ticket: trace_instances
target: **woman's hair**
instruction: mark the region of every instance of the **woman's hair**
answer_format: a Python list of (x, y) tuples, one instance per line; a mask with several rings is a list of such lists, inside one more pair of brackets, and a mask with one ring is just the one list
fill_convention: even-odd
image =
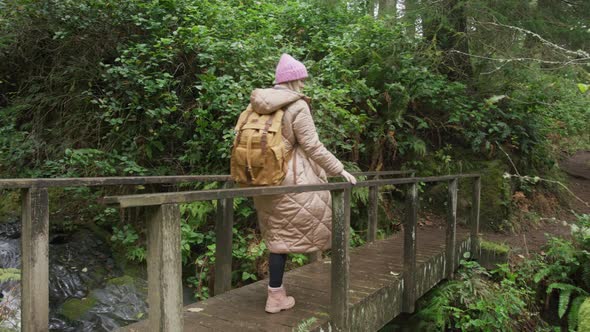
[(301, 93), (303, 85), (301, 80), (294, 80), (296, 81), (291, 81), (278, 84), (276, 85), (282, 86), (296, 92)]

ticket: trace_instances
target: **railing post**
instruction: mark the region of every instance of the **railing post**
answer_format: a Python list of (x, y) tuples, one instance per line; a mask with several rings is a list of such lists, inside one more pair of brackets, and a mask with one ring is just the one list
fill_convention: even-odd
[(369, 189), (368, 226), (367, 233), (367, 241), (371, 242), (375, 241), (377, 237), (378, 215), (378, 186), (370, 186)]
[(22, 234), (21, 241), (22, 263), (22, 290), (21, 323), (23, 332), (49, 331), (49, 295), (48, 286), (49, 282), (48, 261), (48, 239), (49, 223), (48, 192), (47, 188), (31, 187), (22, 191)]
[(147, 232), (148, 242), (148, 256), (147, 260), (148, 276), (149, 330), (161, 332), (174, 331), (183, 331), (182, 297), (181, 245), (180, 211), (178, 204), (164, 204), (152, 209), (151, 214), (148, 218)]
[(331, 273), (331, 318), (336, 331), (347, 331), (349, 324), (348, 320), (349, 286), (349, 257), (348, 253), (350, 224), (350, 208), (351, 188), (347, 187), (342, 191), (333, 191), (333, 213), (332, 236)]
[(450, 279), (454, 273), (456, 264), (456, 235), (457, 213), (457, 201), (458, 181), (457, 177), (449, 182), (448, 187), (448, 211), (446, 233), (446, 252), (445, 276)]
[(418, 192), (417, 183), (412, 183), (408, 191), (407, 205), (408, 209), (404, 226), (404, 270), (403, 277), (404, 287), (402, 311), (408, 313), (413, 313), (415, 309), (416, 293), (416, 228), (418, 216)]
[[(233, 204), (233, 198), (221, 199), (217, 201), (217, 217), (215, 229), (216, 234), (215, 269), (214, 295), (216, 296), (228, 291), (231, 290), (232, 257), (233, 219), (234, 215)], [(229, 182), (224, 185), (224, 188), (229, 188), (232, 186)]]
[(309, 253), (307, 256), (310, 264), (311, 263), (317, 262), (322, 260), (322, 251), (317, 251), (315, 252)]
[(480, 209), (481, 180), (480, 176), (474, 179), (472, 190), (472, 204), (470, 232), (471, 242), (471, 254), (474, 259), (478, 259), (479, 249), (479, 231)]

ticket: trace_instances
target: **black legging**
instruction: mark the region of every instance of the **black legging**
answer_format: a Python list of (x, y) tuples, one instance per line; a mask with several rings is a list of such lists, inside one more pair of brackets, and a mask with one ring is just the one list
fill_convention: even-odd
[(269, 286), (275, 288), (281, 287), (287, 256), (287, 254), (280, 254), (270, 253), (269, 260)]

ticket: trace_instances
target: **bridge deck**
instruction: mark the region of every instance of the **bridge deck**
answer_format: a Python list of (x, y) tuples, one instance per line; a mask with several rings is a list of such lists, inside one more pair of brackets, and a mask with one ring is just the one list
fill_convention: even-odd
[[(330, 322), (329, 312), (330, 302), (330, 261), (320, 261), (286, 272), (285, 283), (289, 294), (295, 297), (296, 305), (293, 309), (272, 315), (264, 312), (266, 294), (267, 280), (263, 280), (209, 299), (184, 307), (184, 331), (310, 331), (329, 330)], [(374, 331), (380, 328), (401, 312), (403, 287), (402, 267), (403, 263), (403, 233), (398, 233), (392, 237), (350, 250), (350, 307), (351, 331)], [(417, 230), (417, 265), (416, 296), (420, 297), (444, 278), (445, 254), (445, 229), (430, 228)], [(458, 227), (457, 232), (456, 257), (461, 257), (464, 252), (469, 251), (469, 231)], [(128, 331), (147, 331), (147, 320), (128, 326)]]
[[(204, 301), (186, 306), (184, 312), (184, 331), (301, 331), (328, 330), (330, 323), (329, 311), (330, 305), (330, 261), (319, 261), (285, 273), (285, 286), (290, 295), (294, 295), (296, 302), (295, 308), (272, 315), (264, 312), (267, 279), (231, 291)], [(351, 250), (350, 259), (350, 289), (351, 331), (374, 331), (380, 328), (401, 312), (403, 285), (402, 270), (403, 248), (403, 233), (398, 233), (392, 237)], [(418, 229), (417, 236), (417, 270), (416, 291), (418, 298), (444, 278), (445, 252), (445, 237), (444, 229)], [(469, 250), (469, 231), (458, 227), (457, 232), (457, 257), (462, 257), (462, 253)], [(148, 331), (146, 320), (128, 327), (128, 331)]]

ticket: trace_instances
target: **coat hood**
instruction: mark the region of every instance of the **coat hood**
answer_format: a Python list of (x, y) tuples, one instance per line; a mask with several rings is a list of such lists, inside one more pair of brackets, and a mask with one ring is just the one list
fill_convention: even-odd
[(256, 89), (251, 93), (250, 102), (254, 111), (259, 114), (269, 114), (274, 112), (289, 104), (290, 104), (304, 97), (304, 95), (288, 89), (286, 88), (274, 87), (276, 88)]

